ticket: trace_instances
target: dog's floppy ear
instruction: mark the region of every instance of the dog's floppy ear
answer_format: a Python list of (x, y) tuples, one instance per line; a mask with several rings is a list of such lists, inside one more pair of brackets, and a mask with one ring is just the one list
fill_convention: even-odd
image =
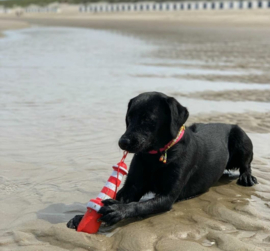
[(128, 107), (125, 120), (126, 122), (126, 127), (128, 127), (128, 120), (127, 122), (128, 113), (130, 109), (132, 102), (133, 98), (132, 100), (131, 98), (128, 104)]
[(166, 101), (169, 107), (170, 111), (170, 129), (172, 137), (175, 138), (177, 135), (179, 131), (181, 126), (186, 122), (189, 116), (189, 113), (186, 107), (182, 106), (175, 98), (171, 97), (170, 97), (166, 99)]

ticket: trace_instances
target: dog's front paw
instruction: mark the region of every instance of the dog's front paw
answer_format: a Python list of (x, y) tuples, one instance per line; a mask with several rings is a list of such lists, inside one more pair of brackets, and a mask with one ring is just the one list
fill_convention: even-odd
[(76, 229), (77, 231), (77, 228), (81, 221), (84, 215), (76, 215), (75, 217), (70, 220), (67, 224), (67, 227), (72, 229)]
[(244, 173), (242, 174), (241, 174), (237, 182), (238, 185), (245, 186), (252, 186), (256, 184), (258, 184), (256, 177), (255, 177), (248, 173)]
[(125, 218), (125, 209), (126, 205), (125, 204), (121, 204), (117, 201), (113, 200), (106, 200), (101, 202), (103, 202), (104, 206), (97, 212), (103, 215), (100, 219), (100, 220), (104, 222), (109, 226), (115, 224)]
[(111, 199), (105, 199), (107, 200), (103, 200), (102, 202), (104, 206), (107, 206), (115, 204), (121, 204), (121, 202), (117, 200)]

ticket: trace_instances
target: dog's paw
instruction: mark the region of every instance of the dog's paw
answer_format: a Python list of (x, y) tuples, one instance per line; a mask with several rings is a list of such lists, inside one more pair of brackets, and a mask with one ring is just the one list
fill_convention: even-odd
[(242, 174), (241, 174), (237, 182), (238, 185), (245, 186), (252, 186), (256, 184), (258, 184), (256, 177), (255, 177), (248, 173), (244, 173)]
[(122, 204), (118, 201), (113, 199), (106, 199), (108, 200), (104, 200), (101, 202), (105, 205), (103, 206), (107, 206), (115, 204)]
[(80, 222), (82, 219), (84, 215), (76, 215), (75, 217), (70, 220), (67, 224), (67, 227), (72, 229), (76, 229), (77, 231), (78, 224), (79, 226)]
[[(117, 223), (118, 222), (125, 218), (125, 204), (121, 204), (117, 201), (111, 200), (107, 200), (103, 201), (104, 206), (97, 212), (103, 215), (102, 216), (100, 219), (102, 221), (106, 223), (106, 225), (110, 226)], [(112, 203), (115, 202), (117, 203)]]

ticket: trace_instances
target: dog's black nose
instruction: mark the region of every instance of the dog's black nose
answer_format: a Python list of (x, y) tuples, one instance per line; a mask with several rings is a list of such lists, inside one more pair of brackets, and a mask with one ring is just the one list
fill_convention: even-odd
[(127, 148), (130, 144), (130, 139), (129, 139), (125, 137), (121, 137), (118, 144), (119, 144), (119, 147), (123, 150), (127, 150)]

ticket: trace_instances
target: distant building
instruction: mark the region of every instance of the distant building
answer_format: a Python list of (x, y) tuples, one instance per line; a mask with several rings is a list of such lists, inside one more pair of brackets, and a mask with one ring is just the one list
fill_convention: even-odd
[(230, 10), (253, 9), (265, 9), (270, 8), (270, 0), (216, 0), (211, 1), (182, 1), (160, 2), (133, 2), (124, 3), (126, 2), (118, 3), (113, 3), (103, 2), (91, 3), (79, 6), (79, 11), (82, 12), (100, 13), (105, 12), (143, 12), (150, 11), (148, 12), (169, 11), (194, 10)]
[(36, 5), (33, 4), (28, 6), (29, 7), (24, 8), (24, 12), (27, 13), (60, 13), (61, 11), (59, 7), (59, 4), (57, 3), (53, 3), (43, 7)]
[(0, 14), (7, 14), (11, 12), (10, 9), (3, 7), (5, 6), (0, 6)]

